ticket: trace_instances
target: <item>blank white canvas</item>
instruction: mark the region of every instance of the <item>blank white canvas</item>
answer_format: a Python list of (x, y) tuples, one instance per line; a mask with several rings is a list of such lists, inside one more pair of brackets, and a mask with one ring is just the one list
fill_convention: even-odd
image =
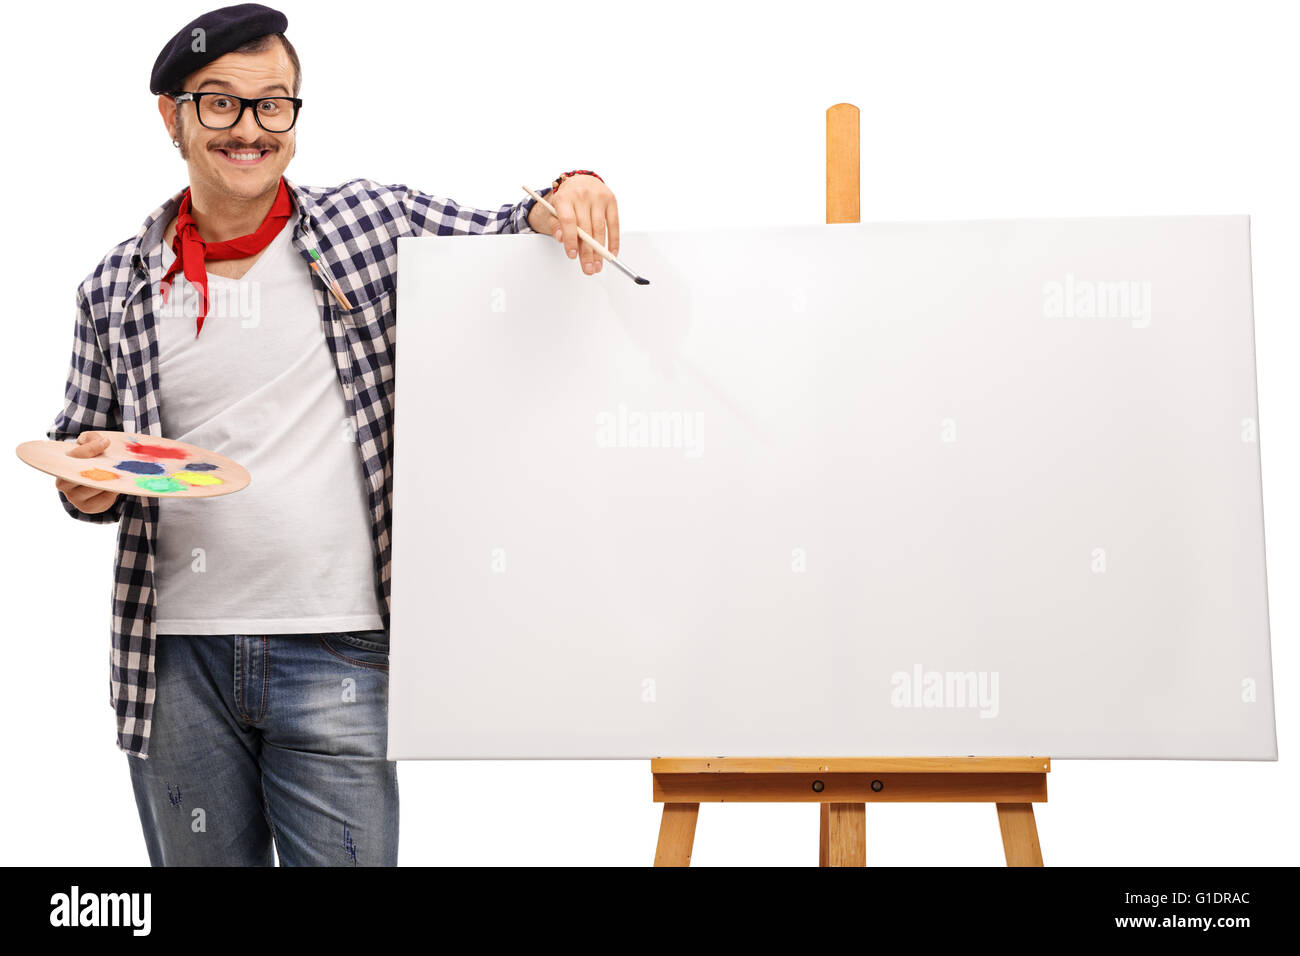
[(611, 266), (588, 278), (547, 236), (404, 238), (399, 245), (389, 758), (644, 758), (656, 756), (1042, 755), (1060, 758), (1276, 759), (1264, 551), (1248, 222), (1246, 216), (818, 225), (623, 234), (621, 258), (652, 281), (639, 287)]

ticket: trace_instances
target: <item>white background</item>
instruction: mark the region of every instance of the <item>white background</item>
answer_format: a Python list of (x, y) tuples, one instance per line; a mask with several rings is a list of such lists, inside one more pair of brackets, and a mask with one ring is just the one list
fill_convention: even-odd
[[(304, 107), (290, 179), (323, 186), (357, 176), (408, 184), (473, 205), (496, 208), (569, 167), (595, 168), (613, 188), (626, 230), (824, 222), (824, 108), (842, 100), (862, 107), (862, 218), (888, 220), (1212, 213), (1251, 214), (1265, 502), (1280, 762), (1056, 762), (1037, 819), (1047, 864), (1282, 864), (1297, 858), (1295, 727), (1297, 509), (1295, 323), (1300, 311), (1300, 193), (1294, 117), (1300, 79), (1295, 16), (1281, 3), (679, 3), (587, 5), (338, 3), (281, 2), (304, 65)], [(159, 120), (146, 78), (161, 45), (205, 4), (35, 4), (10, 10), (3, 80), (6, 113), (4, 438), (9, 447), (44, 434), (59, 407), (71, 345), (74, 288), (110, 246), (133, 234), (153, 207), (185, 184), (184, 169)], [(51, 480), (11, 460), (2, 473), (6, 500), (4, 592), (7, 626), (4, 787), (5, 862), (100, 865), (148, 862), (107, 699), (108, 593), (115, 528), (76, 523), (59, 508)], [(642, 864), (651, 861), (659, 815), (644, 762), (402, 763), (401, 863)], [(985, 805), (872, 805), (868, 812), (868, 861), (875, 864), (998, 864), (1002, 856), (993, 807)], [(818, 813), (813, 805), (705, 805), (693, 856), (696, 864), (813, 864)]]

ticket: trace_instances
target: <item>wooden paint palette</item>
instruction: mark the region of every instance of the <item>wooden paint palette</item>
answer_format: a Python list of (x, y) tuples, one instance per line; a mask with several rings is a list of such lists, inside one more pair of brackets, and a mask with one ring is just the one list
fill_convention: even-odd
[(141, 434), (111, 431), (96, 431), (111, 441), (105, 454), (88, 458), (70, 457), (67, 453), (76, 443), (44, 440), (25, 442), (15, 450), (21, 460), (44, 473), (98, 489), (139, 496), (165, 498), (205, 498), (230, 494), (246, 488), (252, 479), (249, 472), (231, 459), (188, 443)]

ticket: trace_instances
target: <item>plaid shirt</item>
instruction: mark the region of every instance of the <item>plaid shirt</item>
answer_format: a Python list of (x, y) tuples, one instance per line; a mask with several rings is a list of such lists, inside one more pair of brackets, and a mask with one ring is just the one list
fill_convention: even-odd
[[(301, 216), (291, 241), (308, 269), (314, 247), (354, 308), (344, 311), (317, 277), (314, 291), (325, 334), (334, 356), (337, 376), (354, 423), (367, 486), (378, 594), (384, 626), (389, 625), (391, 552), (392, 447), (397, 239), (403, 236), (532, 233), (526, 218), (535, 201), (531, 197), (493, 211), (470, 208), (405, 187), (355, 179), (331, 189), (300, 188), (285, 180)], [(160, 392), (155, 314), (163, 270), (161, 239), (184, 193), (177, 193), (147, 219), (137, 236), (114, 247), (78, 288), (75, 336), (63, 408), (47, 435), (53, 440), (68, 440), (87, 430), (118, 430), (160, 436)], [(116, 713), (119, 749), (147, 758), (155, 690), (154, 559), (159, 511), (157, 500), (122, 494), (108, 511), (94, 515), (82, 514), (59, 492), (64, 509), (78, 519), (99, 523), (120, 521), (111, 605), (110, 702)]]

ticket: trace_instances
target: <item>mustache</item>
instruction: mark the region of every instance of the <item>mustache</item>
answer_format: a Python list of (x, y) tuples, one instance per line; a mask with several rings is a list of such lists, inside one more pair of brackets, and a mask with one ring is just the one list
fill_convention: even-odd
[(233, 143), (227, 143), (213, 144), (209, 146), (209, 150), (226, 150), (236, 152), (251, 150), (269, 150), (273, 151), (279, 148), (277, 144), (271, 143)]

